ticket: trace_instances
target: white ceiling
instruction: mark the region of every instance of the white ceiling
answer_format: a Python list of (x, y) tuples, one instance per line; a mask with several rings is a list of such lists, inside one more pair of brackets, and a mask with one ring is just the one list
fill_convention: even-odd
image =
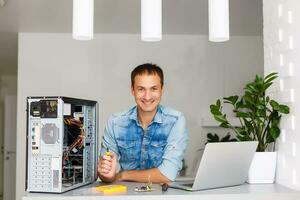
[[(8, 2), (2, 9), (0, 6), (0, 74), (7, 73), (16, 73), (17, 63), (17, 32), (62, 32), (71, 33), (72, 27), (72, 0), (4, 0)], [(208, 13), (207, 9), (208, 5), (207, 0), (163, 0), (163, 34), (208, 34)], [(94, 28), (96, 33), (140, 33), (140, 0), (95, 0), (95, 7)], [(229, 0), (230, 4), (230, 35), (262, 35), (262, 0)]]

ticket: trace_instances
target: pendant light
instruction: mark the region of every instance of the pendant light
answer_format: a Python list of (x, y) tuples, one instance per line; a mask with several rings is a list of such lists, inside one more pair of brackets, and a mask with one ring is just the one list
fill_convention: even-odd
[(141, 40), (144, 41), (151, 42), (160, 41), (162, 38), (162, 0), (141, 0)]
[(93, 28), (94, 8), (94, 0), (73, 0), (73, 39), (80, 40), (92, 40), (93, 38)]
[(229, 39), (229, 0), (208, 0), (209, 2), (209, 40), (213, 42), (221, 42), (228, 41)]

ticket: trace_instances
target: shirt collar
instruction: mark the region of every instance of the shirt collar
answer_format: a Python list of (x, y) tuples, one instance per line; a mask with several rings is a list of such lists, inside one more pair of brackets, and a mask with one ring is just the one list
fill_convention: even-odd
[[(157, 111), (155, 115), (153, 120), (152, 120), (151, 124), (154, 123), (162, 123), (162, 112), (161, 107), (162, 106), (158, 105)], [(135, 106), (132, 110), (131, 114), (130, 114), (129, 118), (137, 122), (138, 123), (139, 123), (137, 115), (137, 106)]]
[(160, 104), (157, 109), (157, 111), (154, 117), (153, 122), (160, 123), (162, 123), (162, 112)]

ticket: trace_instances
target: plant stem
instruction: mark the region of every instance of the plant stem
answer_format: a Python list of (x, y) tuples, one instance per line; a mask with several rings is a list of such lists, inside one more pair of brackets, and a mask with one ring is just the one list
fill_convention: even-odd
[[(268, 122), (263, 133), (263, 140), (265, 138), (267, 131), (269, 127), (270, 123), (272, 120), (270, 120), (272, 119), (268, 120)], [(271, 119), (272, 115), (272, 113), (270, 116)], [(265, 144), (266, 146), (267, 148), (267, 143)]]

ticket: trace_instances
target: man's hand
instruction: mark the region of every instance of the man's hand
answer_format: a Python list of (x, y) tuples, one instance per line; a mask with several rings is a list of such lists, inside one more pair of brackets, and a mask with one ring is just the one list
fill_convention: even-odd
[(110, 155), (105, 155), (101, 158), (100, 159), (98, 163), (98, 167), (97, 172), (98, 170), (98, 175), (102, 181), (107, 182), (111, 182), (115, 180), (116, 172), (116, 155), (112, 152), (110, 152)]

